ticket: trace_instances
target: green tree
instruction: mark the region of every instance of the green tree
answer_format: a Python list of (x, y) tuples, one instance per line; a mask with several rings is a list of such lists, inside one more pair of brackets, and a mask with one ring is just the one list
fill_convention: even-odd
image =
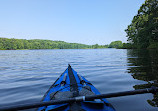
[(133, 17), (133, 19), (130, 25), (129, 24), (126, 30), (125, 30), (127, 34), (128, 40), (129, 43), (133, 45), (133, 47), (140, 48), (146, 48), (148, 47), (155, 42), (158, 42), (158, 1), (156, 0), (145, 0), (145, 3), (143, 4), (142, 5), (138, 11), (137, 15)]
[(91, 46), (95, 49), (99, 48), (99, 46), (100, 45), (96, 44)]
[(3, 44), (1, 42), (0, 44), (0, 50), (3, 50), (4, 48)]
[(114, 41), (110, 43), (109, 48), (121, 48), (122, 46), (122, 41)]

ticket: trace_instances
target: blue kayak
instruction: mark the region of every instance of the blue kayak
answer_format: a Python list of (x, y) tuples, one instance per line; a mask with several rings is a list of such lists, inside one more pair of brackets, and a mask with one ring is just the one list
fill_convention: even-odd
[[(44, 102), (56, 100), (61, 100), (76, 97), (94, 95), (99, 95), (100, 93), (91, 83), (82, 76), (78, 74), (77, 73), (70, 65), (68, 67), (60, 76), (49, 89), (44, 96), (42, 100)], [(39, 111), (77, 111), (115, 111), (115, 110), (111, 104), (105, 99), (97, 99), (90, 101), (76, 102), (70, 103), (66, 103), (54, 105), (44, 106), (37, 109)]]

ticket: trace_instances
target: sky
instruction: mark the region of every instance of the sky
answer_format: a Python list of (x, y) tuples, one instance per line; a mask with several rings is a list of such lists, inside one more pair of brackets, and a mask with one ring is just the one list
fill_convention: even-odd
[(59, 40), (74, 43), (81, 43), (90, 45), (94, 44), (98, 44), (102, 45), (109, 44), (113, 41), (120, 40), (126, 42), (127, 39), (125, 31), (124, 31), (131, 22), (131, 21), (136, 14), (138, 10), (145, 0), (0, 0), (0, 37), (12, 38), (23, 39), (38, 39)]

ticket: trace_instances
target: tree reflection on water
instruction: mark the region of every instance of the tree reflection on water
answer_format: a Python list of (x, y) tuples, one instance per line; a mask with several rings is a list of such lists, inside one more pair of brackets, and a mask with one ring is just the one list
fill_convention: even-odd
[[(141, 84), (133, 86), (133, 88), (138, 89), (150, 88), (152, 86), (157, 86), (158, 88), (158, 50), (127, 50), (128, 62), (128, 73), (132, 74), (132, 76), (134, 79), (146, 81), (146, 84)], [(152, 100), (147, 100), (147, 102), (151, 105), (155, 107), (158, 107), (158, 94), (154, 94)]]

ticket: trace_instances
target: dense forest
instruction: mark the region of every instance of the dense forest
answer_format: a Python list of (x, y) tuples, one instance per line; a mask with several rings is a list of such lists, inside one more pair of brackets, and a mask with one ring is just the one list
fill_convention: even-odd
[(145, 48), (143, 49), (150, 48), (157, 48), (158, 50), (158, 1), (156, 0), (145, 0), (145, 3), (143, 4), (142, 5), (138, 11), (137, 15), (134, 16), (132, 21), (130, 25), (127, 26), (129, 27), (125, 30), (127, 34), (128, 39), (128, 43), (124, 43), (123, 46), (123, 48), (133, 48), (140, 49)]
[(109, 46), (107, 45), (97, 45), (99, 44), (92, 45), (88, 45), (76, 43), (68, 43), (63, 41), (59, 41), (45, 40), (36, 39), (32, 40), (21, 39), (17, 39), (11, 38), (12, 39), (6, 38), (0, 38), (0, 50), (10, 50), (25, 49), (87, 49), (94, 48), (92, 49), (101, 48), (106, 48)]

